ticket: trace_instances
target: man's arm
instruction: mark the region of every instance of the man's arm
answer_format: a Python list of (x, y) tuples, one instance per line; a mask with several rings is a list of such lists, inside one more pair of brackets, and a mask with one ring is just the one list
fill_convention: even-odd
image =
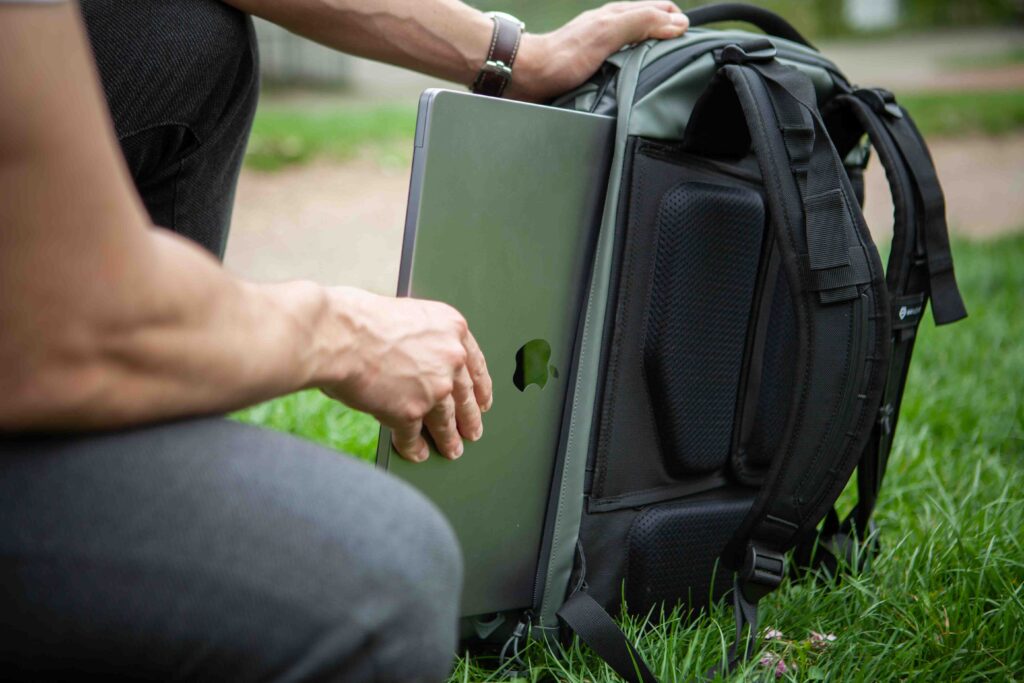
[[(486, 58), (494, 23), (479, 11), (456, 0), (224, 0), (230, 4), (340, 51), (402, 66), (467, 85), (473, 82)], [(689, 22), (673, 2), (662, 0), (643, 0), (635, 2), (614, 2), (583, 14), (551, 34), (524, 34), (507, 95), (512, 98), (539, 101), (553, 97), (577, 86), (593, 74), (607, 57), (625, 45), (651, 38), (676, 38), (685, 31)]]
[(449, 457), (461, 453), (461, 436), (477, 439), (482, 428), (479, 413), (490, 404), (490, 380), (481, 355), (461, 316), (448, 306), (432, 302), (392, 299), (346, 288), (325, 289), (309, 282), (262, 286), (235, 280), (202, 250), (174, 234), (151, 227), (119, 153), (75, 4), (0, 6), (0, 431), (109, 428), (168, 418), (225, 411), (305, 387), (322, 387), (338, 398), (370, 412), (394, 429), (400, 452), (414, 460), (427, 457), (420, 427), (425, 423)]

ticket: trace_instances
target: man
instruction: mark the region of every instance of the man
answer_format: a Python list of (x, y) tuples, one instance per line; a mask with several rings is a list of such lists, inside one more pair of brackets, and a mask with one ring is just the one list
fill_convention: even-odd
[[(390, 426), (399, 453), (415, 462), (427, 458), (426, 428), (449, 459), (461, 456), (463, 438), (479, 439), (492, 398), (486, 363), (463, 317), (443, 303), (382, 297), (350, 288), (327, 288), (308, 282), (258, 286), (229, 276), (209, 254), (222, 255), (235, 185), (257, 97), (257, 58), (249, 14), (257, 14), (331, 47), (470, 84), (484, 65), (497, 22), (456, 0), (81, 0), (0, 0), (0, 433), (0, 573), (0, 661), (5, 679), (83, 676), (228, 680), (272, 679), (439, 680), (448, 672), (453, 650), (461, 568), (454, 536), (434, 508), (406, 486), (349, 459), (301, 441), (209, 416), (312, 386)], [(546, 35), (523, 34), (506, 96), (541, 101), (580, 83), (624, 43), (681, 35), (687, 20), (671, 2), (607, 4)]]

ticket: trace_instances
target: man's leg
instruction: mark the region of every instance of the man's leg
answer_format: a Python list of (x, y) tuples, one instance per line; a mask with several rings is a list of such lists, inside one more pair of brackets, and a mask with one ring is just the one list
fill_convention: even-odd
[(357, 461), (297, 439), (224, 420), (210, 418), (110, 435), (5, 439), (0, 444), (0, 666), (5, 680), (44, 678), (258, 680), (435, 681), (445, 677), (454, 654), (461, 564), (455, 538), (438, 511), (412, 488)]
[(82, 0), (81, 7), (118, 137), (133, 178), (154, 223), (174, 230), (200, 243), (219, 258), (224, 253), (238, 177), (258, 97), (258, 57), (251, 19), (218, 0)]

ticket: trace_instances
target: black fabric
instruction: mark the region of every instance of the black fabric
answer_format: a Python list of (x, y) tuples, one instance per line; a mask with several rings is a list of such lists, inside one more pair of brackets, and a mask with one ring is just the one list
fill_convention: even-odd
[(648, 507), (637, 516), (630, 529), (627, 539), (628, 568), (625, 580), (626, 604), (631, 613), (640, 615), (657, 614), (662, 605), (669, 611), (678, 603), (692, 610), (701, 609), (724, 594), (731, 586), (731, 571), (717, 565), (720, 554), (750, 508), (751, 497), (720, 500), (682, 501)]
[[(798, 70), (775, 63), (754, 63), (746, 66), (726, 65), (696, 107), (686, 135), (687, 142), (707, 150), (707, 134), (723, 136), (714, 126), (720, 112), (720, 93), (733, 89), (742, 107), (765, 182), (787, 277), (794, 288), (798, 336), (794, 395), (783, 442), (750, 514), (725, 553), (729, 561), (738, 563), (750, 538), (770, 549), (785, 550), (821, 519), (847, 480), (868, 437), (880, 397), (887, 355), (884, 340), (888, 337), (886, 293), (882, 287), (882, 270), (839, 158), (824, 132), (811, 83)], [(816, 271), (844, 270), (846, 277), (832, 282), (833, 288), (813, 296)], [(858, 245), (871, 275), (871, 284), (859, 287), (859, 265), (851, 260)], [(848, 254), (845, 265), (838, 245), (844, 245)]]
[(738, 665), (752, 657), (756, 650), (758, 635), (759, 618), (758, 603), (747, 599), (738, 580), (734, 581), (732, 596), (734, 608), (735, 632), (734, 640), (722, 662), (709, 670), (705, 675), (706, 679), (712, 681), (717, 680), (722, 676), (727, 676), (735, 670)]
[[(664, 438), (664, 406), (655, 406), (666, 397), (665, 389), (657, 390), (650, 384), (651, 325), (662, 324), (652, 318), (652, 302), (659, 237), (660, 198), (686, 183), (702, 183), (736, 192), (749, 201), (749, 192), (757, 193), (757, 170), (744, 164), (710, 163), (681, 155), (679, 149), (647, 141), (635, 141), (622, 206), (612, 279), (616, 287), (606, 323), (609, 342), (603, 352), (599, 399), (601, 414), (595, 425), (594, 449), (589, 467), (588, 509), (605, 511), (638, 505), (638, 494), (645, 504), (677, 498), (692, 493), (693, 477), (711, 474), (706, 462), (695, 461), (698, 468), (681, 475), (689, 454), (675, 451)], [(696, 245), (717, 250), (707, 257), (722, 260), (746, 241), (745, 249), (759, 249), (762, 235), (737, 223), (733, 214), (731, 228), (703, 223), (699, 233), (691, 234), (688, 226), (664, 237), (680, 240), (677, 246), (663, 245), (662, 258), (690, 259), (676, 265), (696, 264), (697, 251), (681, 252), (678, 246)], [(665, 274), (663, 268), (661, 301), (710, 301), (717, 295), (704, 283), (697, 291), (685, 291), (695, 280), (681, 269)], [(710, 326), (692, 324), (683, 335), (677, 324), (686, 320), (676, 311), (667, 311), (675, 328), (661, 330), (664, 357), (675, 352), (670, 345), (688, 344), (687, 335), (721, 341), (723, 332)], [(728, 453), (728, 429), (733, 418), (739, 358), (731, 376), (733, 404), (722, 410), (725, 445), (715, 452), (720, 467)], [(707, 374), (689, 379), (701, 391), (719, 391), (708, 382), (729, 382), (725, 376), (712, 377)], [(726, 262), (721, 273), (708, 274), (720, 282), (736, 266)], [(736, 335), (742, 344), (750, 299), (747, 293), (748, 305)], [(704, 312), (718, 320), (726, 311)], [(755, 264), (746, 286), (753, 287)], [(700, 355), (709, 352), (708, 344), (700, 345)], [(681, 401), (693, 401), (691, 396), (680, 396)], [(683, 425), (683, 429), (696, 428), (692, 423)], [(681, 394), (689, 389), (673, 389)]]
[(762, 369), (756, 406), (749, 435), (743, 442), (740, 457), (734, 467), (746, 483), (757, 483), (768, 465), (779, 451), (792, 402), (798, 338), (793, 296), (785, 273), (779, 271), (776, 277), (761, 363)]
[(883, 119), (904, 158), (914, 180), (922, 212), (922, 231), (925, 244), (933, 315), (937, 325), (952, 323), (965, 318), (967, 313), (956, 282), (945, 216), (945, 200), (930, 155), (916, 127), (904, 109), (900, 117), (887, 117)]
[(629, 683), (658, 683), (656, 679), (643, 659), (606, 611), (585, 591), (581, 590), (573, 594), (556, 613), (581, 640), (593, 649), (621, 678)]
[[(924, 143), (905, 110), (899, 107), (889, 92), (880, 90), (863, 90), (836, 97), (825, 111), (827, 124), (843, 150), (852, 148), (866, 132), (877, 152), (887, 176), (894, 205), (893, 240), (886, 277), (892, 303), (890, 317), (893, 331), (890, 367), (879, 415), (858, 465), (858, 502), (845, 520), (824, 526), (818, 534), (807, 534), (799, 551), (805, 562), (817, 564), (832, 562), (831, 552), (817, 552), (818, 548), (848, 547), (851, 537), (863, 542), (872, 528), (871, 519), (887, 465), (918, 325), (932, 284), (933, 259), (928, 259), (928, 248), (937, 248), (942, 255), (940, 263), (949, 257), (942, 194)], [(947, 323), (966, 314), (957, 290), (951, 260), (944, 285), (947, 289), (945, 309), (939, 314)], [(905, 126), (903, 139), (898, 138), (893, 129)], [(918, 166), (917, 172), (909, 167), (912, 159)], [(903, 146), (911, 147), (911, 153), (904, 153)], [(922, 191), (920, 181), (929, 186)], [(931, 206), (926, 201), (925, 196), (931, 196)], [(932, 230), (932, 240), (924, 235)]]
[(252, 22), (245, 14), (218, 0), (81, 0), (80, 5), (118, 137), (130, 172), (153, 222), (194, 240), (218, 257), (223, 257), (232, 211), (236, 185), (258, 97), (258, 56)]
[(413, 488), (354, 459), (295, 438), (222, 419), (200, 419), (107, 434), (0, 438), (0, 665), (7, 680), (441, 681), (449, 670), (455, 646), (461, 561), (455, 536), (438, 510)]
[(715, 471), (725, 465), (730, 451), (741, 366), (766, 223), (763, 200), (756, 190), (697, 182), (685, 182), (671, 189), (662, 199), (656, 229), (658, 234), (645, 344), (645, 367), (662, 444), (670, 471), (675, 475)]

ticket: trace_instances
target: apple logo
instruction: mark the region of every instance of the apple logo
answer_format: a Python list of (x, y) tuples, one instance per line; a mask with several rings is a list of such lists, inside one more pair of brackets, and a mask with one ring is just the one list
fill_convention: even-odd
[(558, 372), (554, 365), (550, 364), (551, 354), (551, 346), (545, 339), (534, 339), (523, 345), (516, 353), (516, 365), (512, 383), (523, 393), (532, 383), (542, 390), (547, 384), (549, 377), (558, 379)]

